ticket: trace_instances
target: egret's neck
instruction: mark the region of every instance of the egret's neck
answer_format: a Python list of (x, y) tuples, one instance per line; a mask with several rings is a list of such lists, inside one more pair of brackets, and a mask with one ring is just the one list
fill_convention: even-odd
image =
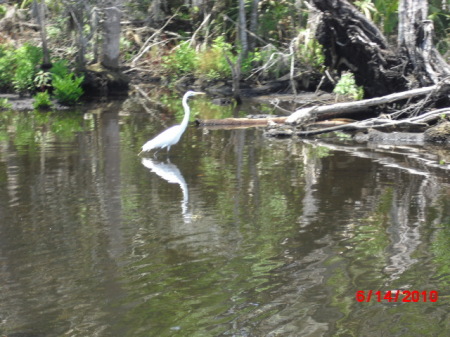
[(184, 130), (187, 126), (189, 121), (190, 111), (190, 109), (187, 103), (188, 97), (184, 97), (186, 98), (183, 98), (182, 104), (185, 112), (184, 117), (181, 124)]

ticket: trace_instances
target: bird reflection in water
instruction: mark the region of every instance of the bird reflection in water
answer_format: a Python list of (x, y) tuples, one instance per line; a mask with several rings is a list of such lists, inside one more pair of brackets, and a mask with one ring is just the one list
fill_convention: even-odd
[(142, 158), (142, 164), (151, 171), (155, 173), (169, 183), (174, 183), (179, 185), (182, 191), (183, 197), (181, 204), (182, 212), (185, 223), (190, 223), (192, 219), (192, 216), (190, 212), (188, 212), (188, 205), (189, 197), (188, 186), (183, 176), (177, 166), (169, 162), (169, 161), (165, 163), (154, 160), (147, 158)]

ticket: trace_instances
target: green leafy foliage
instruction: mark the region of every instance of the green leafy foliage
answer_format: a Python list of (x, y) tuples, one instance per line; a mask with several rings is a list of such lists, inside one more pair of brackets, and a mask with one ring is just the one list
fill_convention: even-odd
[(334, 89), (333, 92), (339, 95), (347, 96), (351, 97), (356, 100), (362, 99), (364, 94), (363, 88), (359, 86), (357, 86), (355, 81), (354, 76), (351, 72), (344, 72), (341, 76), (340, 80), (339, 80)]
[(212, 45), (200, 51), (197, 51), (186, 42), (181, 43), (171, 54), (163, 58), (163, 65), (169, 73), (181, 76), (188, 74), (193, 73), (197, 76), (209, 79), (217, 79), (231, 76), (231, 70), (225, 56), (226, 53), (232, 62), (235, 62), (236, 56), (232, 54), (232, 45), (226, 42), (224, 36), (219, 36), (214, 40)]
[(57, 75), (53, 76), (53, 80), (54, 94), (57, 100), (62, 104), (68, 105), (72, 105), (76, 103), (80, 98), (83, 94), (83, 90), (81, 86), (85, 76), (77, 77), (72, 73), (64, 77), (61, 77)]
[(358, 7), (361, 12), (368, 18), (372, 20), (373, 16), (374, 15), (372, 14), (377, 12), (377, 10), (375, 6), (372, 2), (371, 0), (361, 0), (353, 2), (355, 3), (353, 4)]
[(295, 1), (291, 0), (281, 0), (277, 1), (269, 0), (261, 0), (259, 6), (259, 30), (258, 34), (263, 37), (273, 39), (273, 41), (288, 42), (293, 34), (295, 34), (295, 22), (294, 13), (296, 13), (295, 6)]
[(314, 38), (313, 34), (310, 29), (303, 29), (298, 36), (298, 42), (297, 40), (298, 48), (298, 57), (300, 61), (304, 65), (308, 65), (320, 70), (322, 69), (325, 61), (325, 58), (322, 45)]
[(0, 110), (4, 110), (11, 109), (12, 107), (12, 106), (9, 102), (7, 98), (0, 98)]
[(31, 92), (39, 90), (44, 92), (35, 96), (35, 107), (45, 106), (50, 104), (50, 99), (49, 94), (45, 91), (53, 86), (55, 96), (61, 103), (71, 105), (78, 101), (83, 93), (81, 86), (84, 78), (82, 77), (77, 78), (74, 74), (70, 72), (67, 61), (63, 60), (56, 61), (49, 72), (39, 70), (39, 65), (42, 60), (42, 49), (25, 43), (22, 47), (15, 49), (7, 45), (0, 45), (0, 89), (3, 91), (9, 91), (13, 90), (20, 93)]
[(163, 67), (167, 69), (170, 73), (174, 73), (177, 75), (182, 75), (193, 72), (195, 68), (196, 64), (196, 59), (197, 55), (195, 50), (186, 42), (182, 42), (170, 55), (163, 57)]
[[(394, 33), (398, 23), (398, 0), (374, 0), (373, 3), (375, 9), (369, 5), (373, 20), (386, 34), (390, 34)], [(360, 1), (364, 8), (365, 4), (366, 6), (367, 1)]]
[(227, 77), (231, 77), (231, 70), (229, 65), (226, 59), (225, 54), (229, 57), (232, 62), (235, 62), (235, 56), (231, 53), (232, 49), (232, 45), (226, 42), (224, 36), (218, 36), (213, 42), (212, 46), (206, 50), (200, 53), (197, 61), (196, 74), (200, 76), (204, 76), (208, 79), (217, 79)]
[(33, 107), (36, 109), (43, 108), (47, 108), (51, 106), (52, 104), (49, 93), (46, 91), (42, 92), (38, 92), (33, 98), (34, 98)]
[(3, 91), (8, 91), (12, 90), (12, 80), (14, 76), (14, 59), (13, 55), (14, 53), (13, 49), (9, 46), (5, 45), (1, 45), (0, 48), (0, 88)]
[(14, 54), (15, 71), (12, 80), (13, 85), (15, 90), (19, 92), (26, 92), (32, 90), (34, 90), (35, 86), (34, 80), (38, 71), (40, 63), (42, 59), (42, 49), (29, 44), (25, 44), (16, 50)]
[(34, 82), (35, 85), (38, 90), (44, 91), (51, 86), (52, 77), (51, 73), (40, 70), (36, 75)]
[(450, 53), (450, 14), (448, 4), (446, 12), (445, 9), (444, 2), (439, 1), (435, 0), (431, 0), (429, 6), (430, 14), (428, 18), (433, 21), (435, 30), (435, 40), (436, 46), (440, 53), (447, 55), (447, 60)]
[(65, 60), (59, 60), (55, 62), (54, 62), (50, 71), (54, 76), (57, 76), (62, 78), (68, 76), (70, 71), (69, 72), (68, 62)]
[(35, 90), (35, 84), (34, 80), (39, 69), (39, 65), (42, 59), (42, 49), (26, 43), (21, 47), (15, 50), (12, 46), (6, 45), (0, 45), (0, 88), (4, 91), (9, 91), (14, 90), (21, 93)]

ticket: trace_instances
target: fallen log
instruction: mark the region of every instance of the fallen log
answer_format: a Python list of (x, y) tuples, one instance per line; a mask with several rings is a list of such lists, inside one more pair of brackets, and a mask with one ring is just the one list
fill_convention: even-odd
[[(338, 131), (349, 131), (373, 129), (384, 129), (394, 127), (398, 128), (401, 127), (420, 127), (424, 128), (428, 127), (428, 123), (443, 117), (450, 116), (450, 108), (444, 108), (442, 109), (437, 109), (426, 113), (422, 115), (400, 120), (392, 120), (384, 118), (374, 118), (347, 124), (330, 127), (314, 130), (300, 131), (296, 132), (296, 136), (309, 136)], [(273, 131), (271, 136), (274, 136)]]
[(244, 126), (248, 127), (255, 126), (265, 126), (271, 123), (284, 124), (287, 118), (288, 117), (266, 117), (264, 118), (236, 118), (214, 119), (210, 119), (206, 120), (196, 119), (194, 123), (198, 126), (207, 126), (205, 127), (213, 126), (217, 127), (218, 126)]
[(437, 89), (441, 87), (437, 85), (426, 87), (411, 90), (374, 98), (352, 102), (338, 103), (330, 105), (309, 107), (297, 110), (286, 119), (286, 123), (295, 125), (302, 124), (308, 121), (315, 120), (322, 120), (336, 117), (351, 113), (365, 110), (370, 107), (394, 102), (399, 100), (408, 99), (418, 96), (421, 96), (433, 93)]

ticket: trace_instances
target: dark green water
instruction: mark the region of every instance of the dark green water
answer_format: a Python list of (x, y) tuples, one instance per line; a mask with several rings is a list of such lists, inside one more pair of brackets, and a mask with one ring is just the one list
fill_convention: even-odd
[[(130, 336), (448, 336), (450, 332), (449, 302), (450, 288), (450, 181), (448, 167), (432, 157), (423, 160), (404, 149), (389, 152), (350, 143), (337, 145), (320, 141), (276, 140), (264, 138), (262, 129), (212, 130), (189, 127), (181, 142), (173, 148), (169, 162), (163, 152), (156, 159), (136, 157), (140, 146), (155, 133), (174, 123), (173, 112), (181, 113), (178, 103), (166, 102), (169, 109), (154, 114), (127, 114), (121, 103), (93, 107), (83, 113), (0, 113), (0, 335), (20, 336)], [(397, 290), (438, 291), (438, 301), (390, 303), (384, 299), (358, 303), (355, 297), (357, 291)], [(221, 109), (225, 117), (234, 114), (229, 108), (206, 108), (206, 102), (199, 100), (191, 104), (202, 118), (214, 118)]]

